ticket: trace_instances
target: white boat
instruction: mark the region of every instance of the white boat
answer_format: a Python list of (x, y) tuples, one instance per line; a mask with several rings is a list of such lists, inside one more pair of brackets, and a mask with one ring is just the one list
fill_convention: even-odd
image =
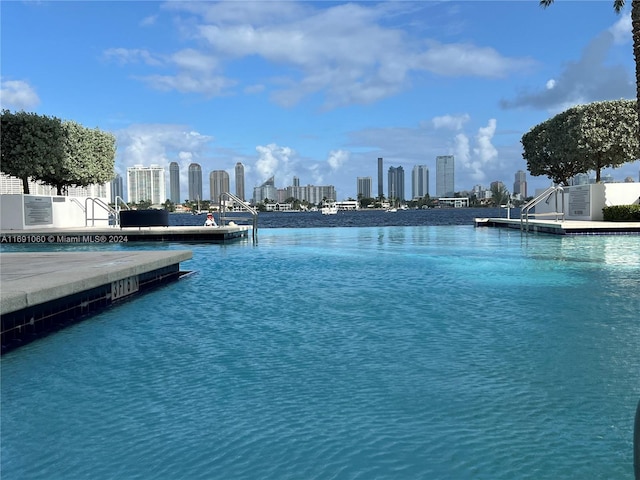
[(338, 210), (338, 209), (337, 205), (333, 202), (327, 202), (322, 206), (321, 211), (322, 215), (332, 215), (337, 214)]
[(387, 208), (386, 212), (389, 213), (397, 212), (397, 208), (393, 207), (388, 209)]

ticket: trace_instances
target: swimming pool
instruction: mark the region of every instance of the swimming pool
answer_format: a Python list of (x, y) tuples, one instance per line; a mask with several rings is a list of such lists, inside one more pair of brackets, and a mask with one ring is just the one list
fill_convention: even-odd
[[(259, 244), (189, 245), (194, 259), (181, 265), (195, 274), (2, 357), (1, 459), (3, 479), (26, 478), (343, 479), (375, 478), (484, 479), (633, 478), (632, 440), (633, 418), (640, 391), (640, 291), (640, 251), (637, 237), (583, 237), (521, 236), (520, 232), (459, 226), (312, 229), (262, 229)], [(184, 249), (181, 243), (112, 248)]]

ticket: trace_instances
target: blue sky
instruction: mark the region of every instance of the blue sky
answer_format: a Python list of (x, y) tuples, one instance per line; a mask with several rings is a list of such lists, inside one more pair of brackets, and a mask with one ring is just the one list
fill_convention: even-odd
[[(273, 174), (277, 187), (289, 186), (296, 175), (302, 184), (335, 185), (339, 199), (356, 196), (356, 177), (372, 176), (375, 191), (378, 157), (385, 158), (385, 172), (391, 165), (404, 167), (407, 197), (411, 194), (410, 175), (414, 164), (430, 167), (430, 192), (435, 195), (435, 156), (454, 154), (456, 159), (455, 190), (460, 191), (501, 179), (511, 191), (516, 170), (527, 170), (519, 140), (530, 128), (572, 105), (594, 101), (636, 97), (629, 7), (617, 16), (610, 1), (558, 1), (546, 10), (535, 1), (482, 1), (452, 2), (404, 1), (307, 2), (262, 0), (222, 2), (125, 2), (4, 1), (1, 5), (1, 103), (4, 108), (54, 116), (115, 133), (117, 140), (116, 170), (124, 175), (127, 166), (180, 163), (182, 198), (187, 198), (186, 170), (191, 161), (202, 165), (205, 199), (209, 190), (208, 173), (213, 170), (228, 170), (233, 188), (233, 166), (239, 161), (245, 165), (247, 194)], [(609, 172), (619, 181), (630, 175), (638, 182), (640, 161)], [(529, 191), (550, 185), (546, 177), (528, 177)]]

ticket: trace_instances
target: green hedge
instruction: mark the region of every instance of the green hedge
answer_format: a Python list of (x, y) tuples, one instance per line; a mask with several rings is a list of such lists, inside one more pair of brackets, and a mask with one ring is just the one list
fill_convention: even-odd
[(630, 205), (624, 205), (605, 207), (603, 209), (603, 217), (604, 221), (617, 222), (629, 222), (640, 221), (640, 205), (634, 204)]

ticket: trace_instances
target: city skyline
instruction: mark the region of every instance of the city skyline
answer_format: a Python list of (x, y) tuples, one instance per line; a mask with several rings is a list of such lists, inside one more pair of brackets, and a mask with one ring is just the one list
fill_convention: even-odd
[[(357, 177), (386, 178), (389, 165), (409, 171), (416, 165), (424, 165), (435, 173), (435, 156), (452, 154), (456, 159), (454, 192), (499, 180), (511, 187), (516, 171), (527, 171), (519, 139), (533, 126), (577, 103), (636, 97), (629, 5), (618, 16), (607, 2), (556, 2), (552, 8), (542, 9), (534, 2), (214, 2), (148, 2), (4, 2), (2, 9), (3, 65), (0, 100), (3, 108), (53, 116), (113, 133), (117, 139), (116, 172), (124, 177), (129, 166), (179, 163), (180, 200), (188, 198), (188, 165), (200, 163), (203, 172), (226, 170), (231, 177), (238, 162), (244, 165), (245, 196), (272, 176), (286, 186), (296, 176), (308, 184), (334, 185), (340, 198), (357, 197)], [(622, 182), (626, 177), (639, 178), (639, 161), (602, 172)], [(529, 194), (552, 183), (547, 177), (528, 177)], [(540, 37), (564, 38), (550, 49)], [(376, 158), (384, 159), (384, 171), (377, 171)]]

